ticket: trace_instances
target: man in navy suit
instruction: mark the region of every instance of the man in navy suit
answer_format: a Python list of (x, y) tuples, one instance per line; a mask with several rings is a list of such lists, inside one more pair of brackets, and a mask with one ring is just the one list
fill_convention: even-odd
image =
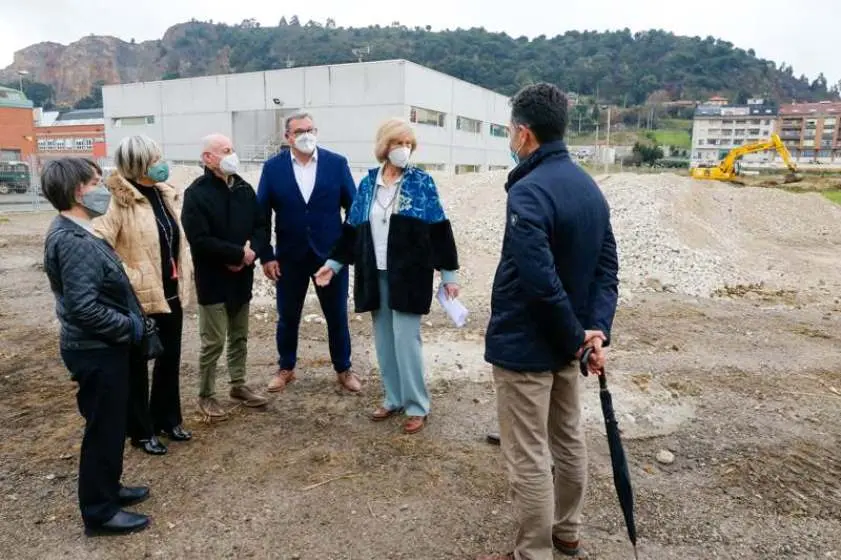
[[(268, 385), (268, 392), (281, 392), (295, 379), (299, 325), (306, 295), (314, 274), (322, 266), (341, 235), (343, 222), (341, 210), (349, 211), (356, 193), (355, 184), (345, 157), (316, 146), (318, 134), (310, 114), (300, 113), (286, 119), (285, 136), (290, 148), (269, 159), (264, 166), (258, 189), (258, 199), (271, 220), (271, 210), (275, 212), (276, 248), (273, 252), (270, 245), (259, 255), (265, 275), (276, 283), (278, 317), (276, 337), (280, 365)], [(348, 272), (346, 268), (326, 287), (316, 287), (316, 292), (327, 323), (330, 355), (340, 389), (354, 393), (361, 391), (361, 381), (351, 369), (351, 345), (348, 322)]]

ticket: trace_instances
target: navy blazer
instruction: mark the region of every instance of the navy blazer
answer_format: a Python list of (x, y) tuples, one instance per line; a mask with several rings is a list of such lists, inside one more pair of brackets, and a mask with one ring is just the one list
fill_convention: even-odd
[(282, 263), (288, 261), (302, 261), (311, 251), (324, 261), (341, 236), (343, 220), (341, 210), (349, 211), (356, 193), (356, 187), (346, 158), (319, 146), (317, 154), (317, 166), (315, 186), (309, 202), (305, 202), (294, 175), (291, 151), (287, 149), (268, 160), (264, 165), (258, 188), (258, 200), (267, 216), (267, 223), (271, 223), (271, 211), (275, 212), (276, 245), (274, 251), (269, 243), (258, 255), (262, 263), (278, 260)]
[(507, 222), (500, 261), (493, 286), (490, 319), (486, 335), (486, 361), (505, 369), (530, 372), (558, 371), (568, 365), (583, 342), (585, 328), (604, 331), (609, 340), (618, 298), (618, 261), (616, 244), (611, 225), (609, 207), (600, 189), (587, 173), (572, 161), (562, 141), (546, 143), (510, 173), (508, 183)]

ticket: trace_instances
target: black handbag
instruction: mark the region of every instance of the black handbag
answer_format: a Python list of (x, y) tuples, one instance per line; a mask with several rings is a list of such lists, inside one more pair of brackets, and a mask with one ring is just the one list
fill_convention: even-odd
[(141, 353), (146, 360), (152, 360), (156, 359), (162, 355), (164, 351), (164, 347), (159, 335), (158, 328), (153, 318), (148, 317), (144, 317), (144, 332), (141, 340), (140, 349)]

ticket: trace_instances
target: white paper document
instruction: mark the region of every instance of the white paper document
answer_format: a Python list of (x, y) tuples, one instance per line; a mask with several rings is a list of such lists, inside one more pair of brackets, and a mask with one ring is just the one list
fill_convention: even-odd
[(437, 293), (437, 299), (447, 314), (456, 326), (460, 328), (465, 325), (468, 314), (467, 308), (460, 302), (456, 299), (448, 299), (445, 289), (442, 283)]

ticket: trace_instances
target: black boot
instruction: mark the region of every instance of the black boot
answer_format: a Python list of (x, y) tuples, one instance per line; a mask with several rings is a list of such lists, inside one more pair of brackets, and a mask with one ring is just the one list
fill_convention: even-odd
[(145, 452), (152, 455), (163, 455), (167, 453), (167, 448), (155, 435), (147, 439), (136, 439), (132, 438), (131, 443), (132, 446), (141, 449)]
[(87, 526), (85, 532), (87, 536), (114, 535), (118, 535), (131, 533), (143, 530), (149, 526), (150, 520), (148, 516), (131, 512), (120, 510), (112, 518), (101, 525), (95, 526)]
[(123, 487), (120, 488), (118, 495), (120, 504), (123, 507), (137, 504), (146, 500), (150, 494), (150, 490), (148, 486), (128, 487)]

